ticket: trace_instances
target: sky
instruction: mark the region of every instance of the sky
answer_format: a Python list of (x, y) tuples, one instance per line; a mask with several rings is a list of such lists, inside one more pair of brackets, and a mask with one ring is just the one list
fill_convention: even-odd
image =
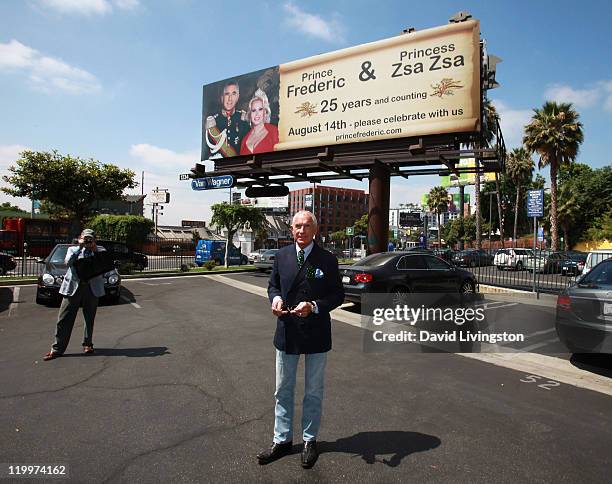
[[(8, 168), (24, 149), (64, 153), (132, 169), (139, 183), (144, 171), (144, 185), (126, 193), (146, 194), (156, 187), (169, 189), (172, 200), (158, 220), (161, 225), (180, 224), (180, 220), (210, 220), (210, 205), (230, 198), (226, 190), (195, 192), (188, 181), (179, 181), (178, 174), (187, 173), (199, 161), (201, 145), (202, 85), (318, 54), (394, 36), (409, 26), (420, 30), (446, 24), (449, 17), (462, 9), (481, 21), (481, 36), (487, 40), (488, 52), (504, 59), (497, 67), (497, 80), (502, 86), (488, 93), (501, 116), (502, 128), (508, 149), (520, 146), (523, 127), (546, 100), (572, 102), (579, 113), (585, 136), (577, 160), (596, 168), (612, 164), (607, 144), (612, 138), (612, 38), (609, 25), (612, 9), (610, 2), (595, 0), (577, 4), (566, 0), (512, 1), (367, 1), (363, 0), (295, 1), (119, 0), (3, 0), (0, 4), (0, 175), (8, 175)], [(391, 208), (401, 203), (420, 202), (421, 195), (440, 182), (438, 177), (391, 178)], [(29, 210), (31, 201), (0, 194), (0, 202), (8, 201)], [(326, 184), (368, 189), (367, 182), (344, 181)], [(296, 182), (291, 189), (307, 186)]]

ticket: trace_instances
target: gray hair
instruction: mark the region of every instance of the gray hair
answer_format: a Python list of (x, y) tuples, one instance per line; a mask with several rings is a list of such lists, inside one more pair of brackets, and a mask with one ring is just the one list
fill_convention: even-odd
[(312, 212), (305, 210), (301, 210), (294, 214), (291, 225), (293, 226), (295, 222), (296, 217), (301, 216), (309, 216), (312, 221), (315, 227), (318, 227), (318, 222), (316, 217)]

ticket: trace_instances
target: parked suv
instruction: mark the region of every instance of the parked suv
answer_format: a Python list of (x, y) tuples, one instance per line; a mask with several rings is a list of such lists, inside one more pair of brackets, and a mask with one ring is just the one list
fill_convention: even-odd
[(519, 271), (525, 268), (528, 258), (533, 256), (533, 250), (524, 248), (511, 248), (507, 249), (499, 249), (495, 255), (493, 263), (499, 270), (503, 270), (507, 268), (513, 269)]
[(148, 267), (148, 257), (142, 253), (134, 251), (128, 247), (125, 243), (121, 242), (106, 240), (97, 240), (96, 243), (106, 249), (111, 254), (113, 259), (118, 260), (121, 264), (130, 263), (134, 265), (137, 269), (141, 271)]
[(601, 262), (607, 259), (612, 258), (612, 249), (605, 249), (601, 250), (594, 250), (589, 252), (586, 259), (582, 273), (584, 275), (591, 271), (592, 268)]

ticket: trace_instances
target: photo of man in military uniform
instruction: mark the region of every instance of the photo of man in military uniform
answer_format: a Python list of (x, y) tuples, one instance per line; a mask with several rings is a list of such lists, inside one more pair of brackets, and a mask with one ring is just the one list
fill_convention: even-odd
[(240, 94), (240, 89), (237, 81), (231, 80), (224, 84), (220, 100), (221, 102), (221, 112), (207, 117), (205, 123), (205, 138), (206, 144), (209, 150), (209, 159), (231, 157), (235, 156), (239, 154), (242, 140), (250, 129), (250, 125), (246, 120), (246, 112), (236, 109)]

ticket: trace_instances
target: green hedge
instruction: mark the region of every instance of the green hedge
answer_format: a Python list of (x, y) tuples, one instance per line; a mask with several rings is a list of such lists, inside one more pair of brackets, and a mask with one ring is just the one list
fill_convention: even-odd
[(145, 241), (146, 237), (152, 230), (155, 223), (151, 220), (141, 216), (127, 215), (97, 215), (86, 224), (86, 228), (92, 228), (96, 233), (97, 238), (102, 239), (107, 239), (124, 242), (130, 246), (139, 246)]

